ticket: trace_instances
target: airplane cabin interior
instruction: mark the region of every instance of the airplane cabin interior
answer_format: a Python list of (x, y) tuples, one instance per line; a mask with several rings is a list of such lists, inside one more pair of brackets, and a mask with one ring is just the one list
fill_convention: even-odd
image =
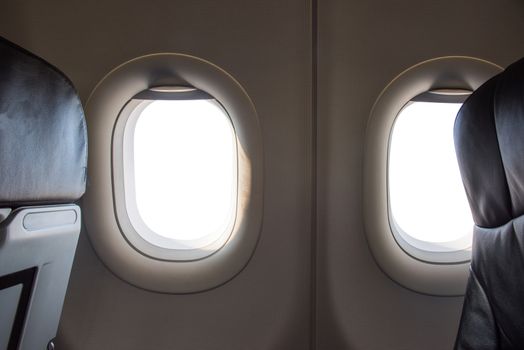
[(520, 0), (479, 1), (349, 0), (194, 0), (20, 1), (2, 0), (0, 14), (0, 350), (524, 350), (524, 40), (524, 2)]

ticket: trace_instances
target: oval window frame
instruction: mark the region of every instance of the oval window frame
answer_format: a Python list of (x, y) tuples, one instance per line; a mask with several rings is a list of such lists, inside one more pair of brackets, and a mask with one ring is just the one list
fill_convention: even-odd
[[(255, 107), (245, 90), (230, 74), (208, 61), (189, 55), (174, 53), (160, 53), (139, 57), (124, 63), (113, 70), (100, 81), (91, 94), (86, 105), (86, 115), (89, 126), (88, 131), (91, 142), (89, 148), (89, 185), (84, 198), (87, 231), (96, 253), (108, 268), (120, 278), (140, 288), (163, 293), (194, 293), (214, 288), (230, 280), (244, 268), (254, 253), (260, 234), (263, 206), (263, 155), (261, 130)], [(160, 252), (145, 254), (128, 242), (116, 214), (115, 187), (115, 164), (113, 158), (113, 135), (120, 112), (133, 97), (139, 93), (158, 86), (190, 86), (206, 92), (220, 102), (230, 117), (237, 139), (238, 182), (237, 197), (237, 216), (231, 233), (221, 247), (210, 255), (196, 259), (179, 261)]]
[(490, 78), (503, 70), (500, 66), (482, 59), (464, 56), (444, 56), (424, 61), (409, 68), (397, 76), (386, 86), (377, 99), (371, 111), (367, 126), (365, 148), (363, 176), (364, 176), (363, 201), (365, 232), (372, 255), (382, 271), (399, 284), (413, 291), (429, 295), (446, 296), (459, 296), (464, 294), (469, 272), (469, 260), (450, 263), (422, 261), (405, 252), (396, 240), (390, 224), (388, 197), (388, 180), (387, 173), (390, 136), (395, 119), (406, 103), (419, 95), (431, 90), (447, 89), (474, 90)]
[[(466, 263), (470, 261), (471, 253), (471, 241), (473, 230), (473, 224), (470, 233), (450, 241), (440, 242), (440, 244), (447, 244), (457, 248), (438, 251), (438, 244), (433, 242), (425, 241), (412, 236), (401, 227), (395, 219), (391, 203), (390, 184), (390, 179), (389, 174), (391, 163), (391, 150), (393, 137), (398, 119), (402, 113), (411, 103), (416, 102), (463, 103), (472, 92), (471, 90), (459, 89), (441, 89), (437, 90), (430, 90), (414, 97), (405, 104), (397, 114), (393, 122), (388, 142), (387, 186), (388, 194), (388, 212), (391, 231), (397, 243), (406, 253), (419, 260), (430, 263), (443, 264), (455, 264)], [(464, 191), (464, 199), (468, 202)], [(454, 130), (450, 130), (451, 136)]]
[[(132, 98), (122, 109), (114, 127), (113, 140), (113, 184), (116, 216), (122, 232), (130, 244), (142, 253), (153, 258), (172, 261), (188, 261), (202, 259), (213, 254), (224, 246), (233, 230), (238, 212), (238, 152), (236, 132), (228, 113), (219, 101), (203, 91), (192, 91), (190, 97), (176, 96), (170, 100), (213, 100), (222, 111), (230, 126), (235, 142), (234, 157), (235, 167), (234, 181), (235, 185), (234, 198), (234, 209), (227, 227), (222, 233), (218, 233), (187, 242), (161, 236), (155, 232), (141, 219), (136, 200), (133, 167), (134, 161), (131, 156), (134, 152), (134, 140), (133, 136), (137, 122), (143, 110), (152, 102), (170, 99), (164, 95), (169, 95), (174, 93), (155, 92), (150, 89), (140, 93)], [(196, 244), (199, 246), (191, 249), (180, 249), (174, 248), (185, 244)], [(162, 245), (154, 244), (153, 240), (160, 241)], [(180, 96), (186, 93), (175, 93)], [(197, 244), (201, 241), (205, 244)]]

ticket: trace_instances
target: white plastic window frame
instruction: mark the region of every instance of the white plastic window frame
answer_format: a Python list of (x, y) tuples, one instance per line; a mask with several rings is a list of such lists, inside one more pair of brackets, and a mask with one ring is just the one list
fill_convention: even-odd
[[(162, 293), (194, 293), (214, 288), (228, 281), (242, 271), (254, 253), (260, 233), (263, 205), (263, 169), (262, 138), (257, 113), (251, 100), (243, 88), (232, 76), (212, 63), (193, 56), (173, 53), (159, 53), (140, 57), (127, 62), (111, 71), (94, 89), (86, 105), (86, 114), (90, 141), (89, 152), (89, 185), (84, 199), (87, 233), (98, 256), (110, 270), (123, 280), (140, 288)], [(141, 243), (132, 242), (128, 237), (138, 238), (130, 229), (128, 220), (119, 220), (118, 212), (124, 210), (123, 189), (122, 144), (116, 146), (114, 142), (124, 142), (121, 137), (114, 137), (119, 131), (117, 124), (122, 110), (137, 93), (160, 86), (189, 86), (204, 91), (215, 98), (227, 111), (236, 134), (238, 174), (236, 218), (230, 234), (211, 254), (183, 256), (179, 251), (156, 247), (142, 239)]]
[(458, 257), (444, 256), (437, 252), (424, 252), (424, 260), (408, 252), (399, 244), (391, 227), (388, 199), (388, 159), (390, 135), (397, 115), (408, 102), (427, 91), (444, 89), (473, 90), (503, 69), (497, 65), (477, 58), (460, 56), (445, 56), (422, 62), (404, 71), (389, 83), (379, 96), (372, 109), (367, 125), (364, 164), (364, 191), (363, 202), (366, 235), (373, 257), (383, 272), (399, 284), (411, 290), (425, 294), (443, 296), (458, 296), (464, 294), (469, 272), (469, 263), (470, 257), (468, 252), (461, 252)]
[[(238, 171), (238, 151), (236, 147), (234, 156), (236, 164), (234, 177), (235, 189), (233, 195), (234, 207), (225, 230), (211, 234), (195, 240), (179, 240), (162, 236), (153, 231), (141, 218), (137, 205), (135, 193), (133, 152), (134, 144), (134, 129), (142, 111), (151, 103), (156, 100), (170, 100), (169, 95), (173, 95), (177, 99), (183, 99), (184, 92), (157, 92), (146, 90), (128, 102), (121, 112), (115, 126), (113, 138), (113, 169), (115, 208), (118, 220), (123, 233), (128, 241), (139, 251), (154, 258), (176, 261), (187, 261), (201, 259), (213, 254), (226, 243), (234, 227), (236, 216), (236, 209), (238, 201), (238, 180), (236, 175)], [(230, 124), (233, 134), (236, 134), (227, 111), (211, 96), (202, 91), (190, 91), (191, 96), (200, 93), (207, 95), (207, 100), (213, 100), (223, 111)], [(147, 99), (143, 99), (143, 94), (152, 95)], [(193, 249), (181, 248), (184, 246), (193, 246)], [(195, 98), (190, 97), (186, 100), (194, 100)]]
[[(413, 237), (402, 229), (396, 221), (391, 208), (391, 202), (389, 198), (390, 186), (389, 169), (387, 177), (388, 185), (388, 211), (390, 228), (397, 242), (404, 251), (415, 258), (430, 263), (443, 263), (448, 264), (464, 263), (469, 261), (471, 256), (471, 242), (473, 227), (471, 227), (471, 233), (451, 241), (443, 242), (452, 247), (461, 247), (457, 249), (447, 249), (439, 251), (439, 245), (435, 243), (425, 241)], [(470, 95), (472, 91), (461, 89), (441, 89), (425, 92), (408, 101), (397, 114), (390, 133), (388, 145), (388, 170), (390, 159), (389, 154), (391, 150), (391, 143), (393, 136), (397, 119), (401, 114), (403, 110), (413, 102), (463, 103), (466, 98)], [(451, 135), (453, 130), (450, 130)]]

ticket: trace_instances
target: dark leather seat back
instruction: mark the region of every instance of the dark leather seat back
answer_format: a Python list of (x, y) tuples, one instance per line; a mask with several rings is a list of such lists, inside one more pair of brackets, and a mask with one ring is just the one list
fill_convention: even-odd
[(80, 229), (80, 208), (73, 203), (85, 192), (87, 157), (87, 138), (85, 121), (81, 104), (71, 83), (62, 73), (43, 60), (0, 37), (0, 350), (28, 350), (45, 349), (56, 333)]
[(456, 151), (463, 180), (475, 223), (471, 270), (455, 349), (524, 349), (524, 60), (520, 60), (484, 84), (468, 98), (459, 112), (456, 120), (454, 134)]

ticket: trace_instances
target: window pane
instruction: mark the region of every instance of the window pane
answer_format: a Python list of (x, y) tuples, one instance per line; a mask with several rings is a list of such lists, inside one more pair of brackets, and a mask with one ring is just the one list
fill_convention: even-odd
[(454, 149), (453, 134), (454, 121), (461, 103), (410, 102), (399, 114), (396, 120), (391, 137), (389, 157), (389, 193), (390, 209), (396, 230), (412, 244), (423, 243), (418, 248), (434, 251), (450, 251), (468, 248), (471, 244), (473, 222), (459, 171)]
[(188, 243), (187, 249), (196, 248), (223, 234), (229, 229), (233, 222), (236, 210), (237, 172), (235, 135), (230, 120), (223, 108), (214, 100), (157, 100), (147, 105), (138, 117), (134, 131), (134, 150), (133, 154), (136, 203), (137, 210), (141, 219), (150, 230), (163, 237), (179, 241), (192, 241), (205, 239), (205, 243)]

